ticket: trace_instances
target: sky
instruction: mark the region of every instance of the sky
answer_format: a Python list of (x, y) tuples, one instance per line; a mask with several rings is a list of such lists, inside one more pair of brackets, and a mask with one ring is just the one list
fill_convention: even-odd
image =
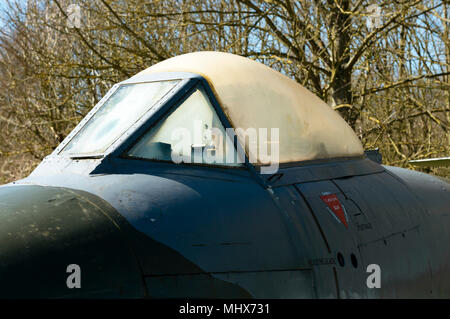
[[(4, 13), (5, 15), (5, 10), (8, 10), (9, 6), (8, 5), (8, 1), (6, 0), (0, 0), (0, 27), (4, 26), (3, 25), (3, 18), (2, 20)], [(12, 0), (10, 1), (18, 2), (24, 4), (28, 1), (26, 0)]]

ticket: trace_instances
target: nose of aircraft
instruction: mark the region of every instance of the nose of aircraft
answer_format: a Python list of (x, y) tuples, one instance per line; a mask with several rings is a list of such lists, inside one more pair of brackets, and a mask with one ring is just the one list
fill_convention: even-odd
[(144, 293), (141, 273), (135, 256), (115, 219), (113, 210), (98, 198), (88, 193), (71, 189), (33, 185), (8, 185), (0, 187), (0, 298), (66, 298), (114, 297), (142, 297)]

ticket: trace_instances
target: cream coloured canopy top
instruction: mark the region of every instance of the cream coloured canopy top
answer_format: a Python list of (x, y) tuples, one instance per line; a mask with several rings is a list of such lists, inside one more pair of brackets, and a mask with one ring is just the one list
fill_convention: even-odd
[(267, 128), (269, 133), (271, 128), (279, 128), (279, 162), (283, 163), (321, 159), (359, 156), (363, 155), (363, 148), (355, 133), (343, 119), (323, 101), (295, 81), (264, 65), (250, 59), (228, 53), (216, 52), (195, 52), (174, 57), (158, 63), (139, 73), (139, 75), (163, 72), (187, 72), (199, 74), (207, 80), (212, 88), (225, 114), (234, 128), (240, 128), (246, 130), (250, 128)]

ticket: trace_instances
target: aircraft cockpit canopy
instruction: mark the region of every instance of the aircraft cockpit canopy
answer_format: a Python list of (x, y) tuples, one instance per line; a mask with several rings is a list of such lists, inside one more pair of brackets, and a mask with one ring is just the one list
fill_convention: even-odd
[[(119, 139), (125, 135), (131, 136), (129, 130), (145, 117), (151, 121), (163, 104), (171, 99), (167, 97), (179, 91), (185, 79), (175, 74), (193, 74), (204, 78), (206, 85), (196, 85), (169, 110), (138, 137), (127, 150), (127, 156), (162, 161), (189, 162), (197, 149), (201, 150), (203, 163), (239, 166), (239, 151), (231, 162), (228, 157), (234, 152), (233, 137), (228, 130), (232, 129), (248, 157), (257, 165), (267, 162), (267, 155), (261, 150), (270, 153), (276, 150), (278, 163), (287, 163), (335, 158), (363, 156), (363, 147), (353, 131), (341, 117), (324, 102), (293, 80), (258, 62), (232, 54), (216, 52), (196, 52), (175, 57), (158, 63), (119, 85), (107, 95), (101, 104), (74, 133), (59, 151), (66, 155), (102, 154)], [(133, 79), (151, 78), (158, 74), (171, 76), (133, 83)], [(251, 139), (254, 132), (257, 136)]]

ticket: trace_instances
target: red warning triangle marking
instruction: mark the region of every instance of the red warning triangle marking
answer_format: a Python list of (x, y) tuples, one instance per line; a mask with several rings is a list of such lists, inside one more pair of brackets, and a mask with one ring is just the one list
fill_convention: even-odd
[(324, 195), (320, 196), (320, 197), (325, 204), (329, 207), (331, 211), (348, 229), (348, 224), (346, 218), (344, 210), (336, 194), (326, 194), (328, 195)]

